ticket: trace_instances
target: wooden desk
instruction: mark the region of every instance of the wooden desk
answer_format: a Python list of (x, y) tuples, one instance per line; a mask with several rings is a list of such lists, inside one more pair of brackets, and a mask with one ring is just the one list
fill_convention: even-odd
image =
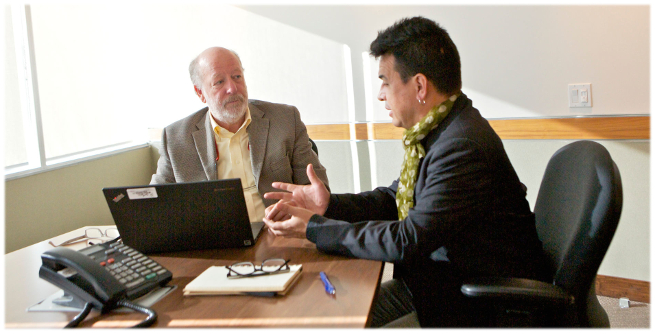
[[(248, 248), (181, 252), (150, 255), (173, 273), (172, 284), (178, 288), (151, 307), (158, 313), (158, 320), (152, 327), (184, 328), (189, 327), (343, 327), (364, 328), (379, 284), (383, 268), (383, 262), (355, 259), (327, 255), (318, 251), (313, 243), (306, 240), (278, 238), (264, 230), (255, 246)], [(272, 297), (234, 296), (203, 296), (183, 297), (183, 287), (210, 266), (230, 264), (239, 261), (252, 261), (256, 263), (271, 257), (291, 259), (291, 264), (303, 264), (303, 272), (297, 283), (287, 295)], [(70, 312), (27, 312), (26, 309), (56, 292), (60, 289), (37, 276), (41, 263), (40, 255), (53, 247), (45, 241), (5, 255), (5, 328), (62, 328), (78, 313)], [(130, 327), (145, 319), (145, 315), (138, 313), (121, 313), (113, 312), (103, 315), (93, 311), (80, 326), (93, 327)], [(319, 271), (326, 271), (337, 291), (336, 299), (326, 294), (319, 276)]]

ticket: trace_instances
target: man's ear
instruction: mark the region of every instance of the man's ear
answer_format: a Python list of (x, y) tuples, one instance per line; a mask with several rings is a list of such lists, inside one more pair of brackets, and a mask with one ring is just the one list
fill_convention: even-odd
[(206, 100), (202, 92), (198, 87), (194, 85), (194, 89), (196, 93), (196, 95), (200, 98), (203, 103), (206, 103)]
[(428, 79), (425, 75), (421, 73), (417, 73), (412, 79), (415, 85), (416, 89), (416, 96), (417, 100), (425, 100), (427, 96), (428, 83)]

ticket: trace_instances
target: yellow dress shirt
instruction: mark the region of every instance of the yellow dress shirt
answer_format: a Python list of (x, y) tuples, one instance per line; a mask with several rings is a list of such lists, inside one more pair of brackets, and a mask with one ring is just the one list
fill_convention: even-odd
[(258, 191), (252, 170), (249, 142), (249, 138), (246, 130), (251, 121), (250, 109), (247, 109), (245, 121), (235, 134), (221, 127), (217, 124), (213, 117), (210, 117), (215, 136), (215, 141), (218, 152), (217, 175), (218, 179), (239, 178), (242, 184), (246, 204), (248, 211), (250, 222), (259, 222), (263, 221), (265, 211), (265, 207), (261, 196)]

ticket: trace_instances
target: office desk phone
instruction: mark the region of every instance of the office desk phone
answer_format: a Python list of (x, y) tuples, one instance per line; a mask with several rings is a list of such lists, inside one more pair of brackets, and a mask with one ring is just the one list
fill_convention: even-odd
[(39, 271), (39, 277), (65, 290), (64, 298), (58, 302), (68, 306), (83, 308), (87, 302), (103, 313), (120, 306), (120, 300), (133, 300), (147, 293), (160, 286), (166, 285), (172, 278), (172, 273), (150, 258), (119, 241), (110, 241), (75, 251), (67, 248), (59, 247), (42, 253), (42, 264)]
[[(5, 329), (62, 328), (79, 316), (78, 312), (27, 311), (32, 307), (60, 293), (62, 288), (69, 291), (74, 290), (91, 302), (96, 301), (95, 309), (105, 309), (79, 323), (79, 327), (96, 328), (123, 328), (143, 323), (143, 314), (135, 312), (115, 312), (113, 308), (118, 295), (129, 301), (154, 286), (164, 284), (172, 276), (167, 285), (177, 286), (149, 308), (160, 316), (151, 326), (165, 328), (209, 328), (213, 327), (264, 328), (324, 328), (328, 327), (353, 328), (364, 328), (367, 324), (371, 307), (380, 282), (383, 266), (382, 262), (335, 256), (320, 252), (313, 243), (305, 239), (275, 237), (272, 233), (264, 233), (252, 247), (223, 249), (212, 249), (152, 254), (142, 257), (119, 244), (95, 245), (88, 248), (82, 243), (59, 248), (67, 250), (55, 250), (48, 239), (5, 255)], [(258, 263), (269, 258), (286, 258), (303, 265), (303, 273), (288, 294), (274, 298), (243, 295), (183, 296), (183, 288), (211, 266), (224, 266), (243, 261)], [(151, 270), (158, 264), (167, 271), (148, 279), (148, 274), (142, 275), (144, 281), (128, 287), (129, 281), (122, 282), (100, 263), (113, 258), (113, 262), (123, 263), (124, 257), (130, 257)], [(322, 271), (327, 273), (338, 294), (336, 298), (328, 296), (318, 274)], [(56, 237), (64, 241), (83, 234), (90, 227), (108, 228), (113, 226), (86, 226)], [(62, 276), (72, 272), (76, 273), (69, 277)], [(51, 283), (55, 278), (59, 285)], [(41, 276), (50, 276), (50, 281)], [(83, 254), (72, 249), (82, 250)]]

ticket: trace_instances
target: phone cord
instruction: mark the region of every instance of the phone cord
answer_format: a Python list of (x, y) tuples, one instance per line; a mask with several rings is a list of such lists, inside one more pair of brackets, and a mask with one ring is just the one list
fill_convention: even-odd
[(157, 315), (155, 311), (149, 308), (138, 305), (128, 300), (121, 300), (117, 302), (117, 305), (129, 308), (141, 313), (148, 315), (146, 319), (140, 323), (134, 326), (134, 328), (141, 327), (148, 327), (152, 325), (157, 319)]
[[(135, 304), (128, 300), (121, 300), (117, 302), (118, 306), (126, 307), (134, 310), (138, 312), (146, 314), (148, 316), (145, 320), (138, 324), (134, 326), (134, 328), (141, 327), (148, 327), (152, 325), (157, 319), (157, 315), (155, 311), (149, 308), (145, 307)], [(65, 328), (73, 328), (78, 326), (89, 314), (93, 307), (92, 303), (86, 303), (82, 311), (65, 326)]]
[(86, 303), (82, 311), (65, 326), (65, 328), (72, 328), (78, 326), (79, 323), (85, 319), (90, 312), (93, 306), (92, 303)]

